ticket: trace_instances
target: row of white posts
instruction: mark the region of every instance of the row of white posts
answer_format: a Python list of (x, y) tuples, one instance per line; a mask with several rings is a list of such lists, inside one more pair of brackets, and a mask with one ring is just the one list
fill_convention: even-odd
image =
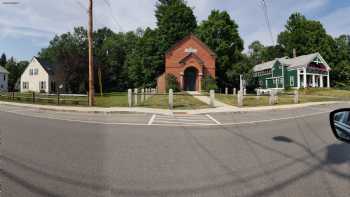
[[(128, 103), (129, 107), (136, 106), (143, 103), (147, 100), (152, 96), (155, 94), (156, 94), (157, 90), (153, 88), (145, 88), (138, 90), (140, 89), (135, 88), (134, 90), (130, 89), (128, 89)], [(140, 99), (139, 101), (139, 97), (140, 95)]]
[[(233, 96), (235, 96), (239, 93), (237, 93), (237, 89), (235, 88), (232, 89)], [(225, 95), (229, 95), (229, 88), (225, 88)], [(247, 95), (247, 90), (245, 89), (243, 89), (243, 94), (246, 95)]]
[[(141, 103), (145, 102), (148, 98), (157, 93), (157, 89), (149, 88), (145, 88), (147, 89), (141, 89), (140, 95), (138, 90), (139, 89), (133, 89), (135, 90), (129, 89), (128, 92), (128, 101), (129, 107), (136, 106), (140, 103)], [(233, 96), (237, 96), (237, 103), (238, 107), (243, 107), (244, 103), (244, 96), (246, 96), (246, 88), (242, 91), (236, 91), (236, 87), (233, 90)], [(269, 104), (272, 105), (278, 104), (278, 94), (277, 90), (271, 90), (269, 93)], [(168, 101), (169, 109), (173, 109), (174, 101), (174, 93), (173, 89), (170, 89), (168, 95)], [(210, 107), (215, 107), (215, 92), (214, 90), (210, 90), (210, 104), (209, 102)], [(294, 90), (294, 102), (295, 104), (299, 103), (299, 94), (298, 90)], [(262, 95), (262, 91), (258, 89), (256, 91), (256, 99), (259, 100)], [(225, 94), (229, 95), (228, 94), (228, 90), (226, 87)], [(139, 103), (138, 97), (140, 96), (140, 101)]]
[[(236, 88), (234, 88), (233, 91), (233, 96), (237, 96), (237, 106), (239, 107), (243, 107), (244, 103), (244, 96), (248, 95), (247, 94), (246, 89), (242, 90), (244, 91), (240, 91), (236, 92)], [(269, 105), (274, 105), (278, 104), (278, 94), (277, 90), (272, 90), (270, 91), (269, 92)], [(294, 94), (293, 102), (296, 104), (300, 103), (299, 102), (299, 94), (298, 90), (295, 90), (293, 96)], [(256, 99), (259, 100), (263, 93), (261, 90), (257, 89), (256, 92)], [(228, 95), (228, 88), (225, 88), (225, 95)], [(215, 96), (210, 96), (213, 97), (215, 100)], [(214, 95), (214, 90), (213, 93)]]

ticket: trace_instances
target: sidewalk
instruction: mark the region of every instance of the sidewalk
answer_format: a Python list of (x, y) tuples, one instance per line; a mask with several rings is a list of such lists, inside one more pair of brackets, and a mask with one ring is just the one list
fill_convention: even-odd
[(42, 105), (7, 102), (0, 101), (0, 105), (4, 105), (20, 107), (35, 109), (47, 110), (67, 112), (97, 113), (140, 113), (157, 114), (170, 115), (178, 113), (181, 114), (207, 114), (214, 113), (245, 112), (271, 110), (286, 109), (301, 108), (310, 106), (314, 106), (328, 104), (334, 104), (345, 103), (350, 104), (350, 102), (344, 102), (339, 101), (329, 102), (319, 102), (298, 104), (284, 105), (267, 106), (259, 107), (250, 107), (240, 108), (228, 105), (215, 108), (211, 108), (194, 110), (176, 110), (160, 109), (150, 108), (134, 107), (136, 108), (120, 107), (103, 108), (95, 107), (84, 107), (62, 106)]
[[(235, 108), (237, 108), (237, 107), (225, 104), (226, 103), (221, 102), (216, 99), (214, 101), (214, 106), (217, 107)], [(194, 95), (194, 99), (195, 98), (209, 105), (210, 105), (210, 97), (208, 96), (202, 96)]]

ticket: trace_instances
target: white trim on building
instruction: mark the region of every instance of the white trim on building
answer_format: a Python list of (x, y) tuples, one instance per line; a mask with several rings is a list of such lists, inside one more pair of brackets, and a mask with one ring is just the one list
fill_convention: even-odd
[(52, 92), (50, 88), (50, 84), (52, 83), (53, 79), (53, 75), (49, 72), (47, 71), (51, 68), (46, 68), (44, 67), (48, 65), (42, 65), (42, 64), (38, 58), (34, 57), (22, 74), (20, 80), (20, 92), (35, 92), (48, 93)]

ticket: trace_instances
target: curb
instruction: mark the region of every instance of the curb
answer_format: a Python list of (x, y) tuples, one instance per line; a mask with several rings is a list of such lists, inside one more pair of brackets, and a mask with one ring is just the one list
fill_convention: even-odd
[(322, 105), (337, 104), (350, 104), (350, 101), (341, 101), (319, 102), (307, 103), (287, 105), (263, 106), (259, 107), (250, 107), (240, 108), (232, 106), (233, 107), (226, 107), (212, 108), (192, 110), (170, 110), (166, 109), (144, 108), (139, 107), (135, 108), (121, 107), (107, 108), (103, 108), (91, 107), (93, 108), (85, 107), (79, 107), (59, 106), (45, 105), (29, 104), (8, 102), (0, 101), (0, 105), (23, 107), (35, 109), (65, 112), (93, 113), (112, 114), (128, 114), (132, 113), (155, 114), (165, 115), (184, 114), (193, 115), (213, 113), (229, 113), (252, 112), (256, 111), (277, 110), (290, 109), (301, 108), (305, 107)]

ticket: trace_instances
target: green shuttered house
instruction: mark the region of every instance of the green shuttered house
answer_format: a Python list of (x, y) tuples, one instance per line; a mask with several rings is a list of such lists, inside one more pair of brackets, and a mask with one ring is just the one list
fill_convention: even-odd
[(284, 57), (276, 59), (272, 61), (267, 62), (257, 65), (253, 69), (254, 73), (254, 77), (257, 79), (259, 88), (264, 89), (283, 89), (288, 87), (298, 89), (303, 87), (304, 88), (312, 87), (319, 88), (330, 87), (330, 80), (329, 73), (331, 69), (327, 63), (318, 52), (313, 54), (305, 55), (293, 58)]

